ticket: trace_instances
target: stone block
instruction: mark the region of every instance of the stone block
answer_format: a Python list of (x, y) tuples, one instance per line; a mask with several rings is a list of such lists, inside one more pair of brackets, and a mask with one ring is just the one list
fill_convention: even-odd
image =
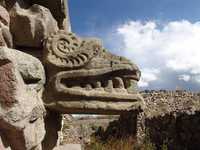
[(49, 36), (52, 33), (56, 32), (58, 29), (57, 23), (55, 19), (53, 17), (48, 9), (42, 6), (35, 4), (31, 6), (32, 7), (26, 9), (21, 7), (17, 2), (10, 11), (11, 20), (11, 24), (10, 28), (14, 38), (14, 44), (17, 46), (24, 47), (28, 47), (41, 48), (43, 40)]
[[(2, 46), (0, 49), (0, 104), (0, 131), (3, 136), (3, 142), (6, 146), (10, 146), (13, 150), (32, 150), (40, 145), (44, 137), (45, 133), (44, 122), (43, 118), (46, 112), (43, 103), (41, 99), (41, 94), (39, 94), (42, 89), (42, 85), (41, 80), (44, 84), (45, 73), (41, 63), (36, 59), (29, 55), (16, 50), (7, 48)], [(28, 59), (30, 63), (23, 64), (21, 60), (25, 60)], [(32, 85), (34, 85), (39, 88), (32, 88)], [(31, 68), (33, 70), (27, 70)], [(36, 68), (32, 67), (35, 66)]]

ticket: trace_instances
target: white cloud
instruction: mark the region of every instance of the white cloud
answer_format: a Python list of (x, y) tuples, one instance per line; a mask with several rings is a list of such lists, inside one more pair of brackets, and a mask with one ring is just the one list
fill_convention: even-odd
[(179, 75), (178, 79), (182, 81), (183, 81), (187, 82), (191, 80), (191, 76), (186, 74), (181, 74), (183, 75)]
[(196, 80), (199, 84), (200, 82), (200, 75), (197, 75), (193, 78), (195, 78), (195, 82)]
[(149, 82), (160, 80), (164, 80), (161, 74), (168, 71), (175, 72), (178, 76), (177, 80), (181, 80), (188, 81), (192, 78), (187, 76), (183, 76), (183, 72), (191, 75), (194, 80), (196, 76), (200, 76), (200, 22), (192, 23), (188, 21), (184, 20), (180, 21), (169, 22), (163, 25), (158, 24), (157, 22), (151, 21), (144, 23), (137, 21), (131, 21), (120, 26), (117, 30), (117, 34), (120, 35), (123, 41), (124, 45), (122, 52), (122, 54), (134, 61), (139, 65), (142, 70), (156, 68), (161, 73), (147, 72), (143, 71), (143, 76), (140, 83), (140, 86), (147, 87), (149, 86)]
[(150, 83), (157, 80), (158, 79), (157, 75), (160, 73), (158, 69), (153, 69), (155, 68), (151, 69), (146, 68), (148, 69), (143, 69), (142, 72), (142, 77), (138, 84), (139, 87), (144, 87), (142, 88), (148, 87)]

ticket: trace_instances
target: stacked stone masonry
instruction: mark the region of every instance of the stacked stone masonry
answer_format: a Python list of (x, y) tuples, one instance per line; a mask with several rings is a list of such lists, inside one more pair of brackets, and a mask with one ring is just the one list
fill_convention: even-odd
[(159, 91), (145, 91), (141, 93), (143, 96), (146, 103), (146, 108), (139, 118), (138, 121), (139, 126), (138, 133), (139, 138), (143, 137), (148, 135), (148, 139), (156, 145), (157, 149), (161, 149), (161, 146), (164, 145), (170, 150), (184, 150), (182, 149), (191, 150), (198, 150), (200, 146), (200, 130), (199, 126), (200, 120), (200, 93), (196, 93), (192, 92), (179, 90), (180, 91), (168, 91), (163, 90)]

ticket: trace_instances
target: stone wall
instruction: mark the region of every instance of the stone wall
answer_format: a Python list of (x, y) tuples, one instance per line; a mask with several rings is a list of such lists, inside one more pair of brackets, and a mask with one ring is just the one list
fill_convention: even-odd
[(139, 137), (146, 135), (150, 142), (154, 143), (159, 150), (161, 145), (167, 145), (168, 149), (183, 150), (183, 149), (192, 150), (197, 149), (200, 145), (200, 129), (199, 125), (200, 121), (200, 93), (196, 93), (184, 91), (168, 91), (162, 90), (164, 91), (146, 91), (142, 92), (145, 102), (147, 103), (145, 111), (138, 121), (139, 126), (138, 133)]

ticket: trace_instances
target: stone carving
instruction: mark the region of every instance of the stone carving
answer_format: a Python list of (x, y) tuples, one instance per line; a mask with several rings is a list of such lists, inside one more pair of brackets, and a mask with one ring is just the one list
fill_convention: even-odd
[(40, 62), (36, 58), (13, 49), (9, 49), (3, 46), (0, 50), (0, 105), (0, 136), (3, 136), (2, 140), (5, 147), (10, 146), (14, 150), (29, 150), (35, 147), (39, 148), (44, 137), (45, 133), (43, 117), (45, 113), (45, 109), (42, 101), (40, 93), (42, 89), (41, 81), (44, 83), (45, 76), (43, 68)]
[[(51, 150), (56, 146), (58, 138), (58, 133), (62, 126), (62, 113), (78, 113), (117, 114), (130, 111), (138, 113), (143, 108), (144, 102), (137, 90), (137, 82), (140, 78), (140, 72), (137, 66), (125, 58), (114, 55), (105, 50), (100, 40), (93, 38), (81, 38), (71, 32), (67, 4), (62, 0), (41, 0), (0, 0), (0, 9), (0, 135), (2, 143), (0, 146), (14, 150)], [(31, 53), (32, 50), (42, 53), (41, 60), (37, 59), (35, 53)], [(47, 108), (47, 114), (44, 119), (46, 112), (45, 108)], [(14, 47), (19, 50), (10, 49)], [(30, 52), (33, 56), (26, 54)]]
[[(45, 56), (44, 57), (44, 61), (47, 68), (47, 73), (49, 76), (47, 87), (45, 90), (44, 101), (46, 106), (54, 109), (63, 113), (101, 113), (115, 112), (138, 110), (144, 105), (143, 100), (134, 88), (140, 77), (140, 72), (137, 66), (126, 59), (122, 57), (116, 56), (106, 51), (99, 40), (95, 39), (86, 39), (78, 37), (72, 33), (66, 33), (63, 31), (59, 31), (55, 34), (50, 36), (46, 41), (44, 45)], [(90, 110), (86, 112), (85, 109)]]
[(90, 42), (83, 41), (82, 43), (81, 39), (74, 34), (73, 33), (69, 33), (63, 30), (61, 30), (56, 33), (51, 35), (46, 41), (45, 46), (46, 57), (47, 59), (45, 60), (48, 64), (63, 68), (75, 68), (80, 67), (84, 65), (90, 61), (98, 52), (98, 46), (100, 45), (96, 45), (90, 41)]

